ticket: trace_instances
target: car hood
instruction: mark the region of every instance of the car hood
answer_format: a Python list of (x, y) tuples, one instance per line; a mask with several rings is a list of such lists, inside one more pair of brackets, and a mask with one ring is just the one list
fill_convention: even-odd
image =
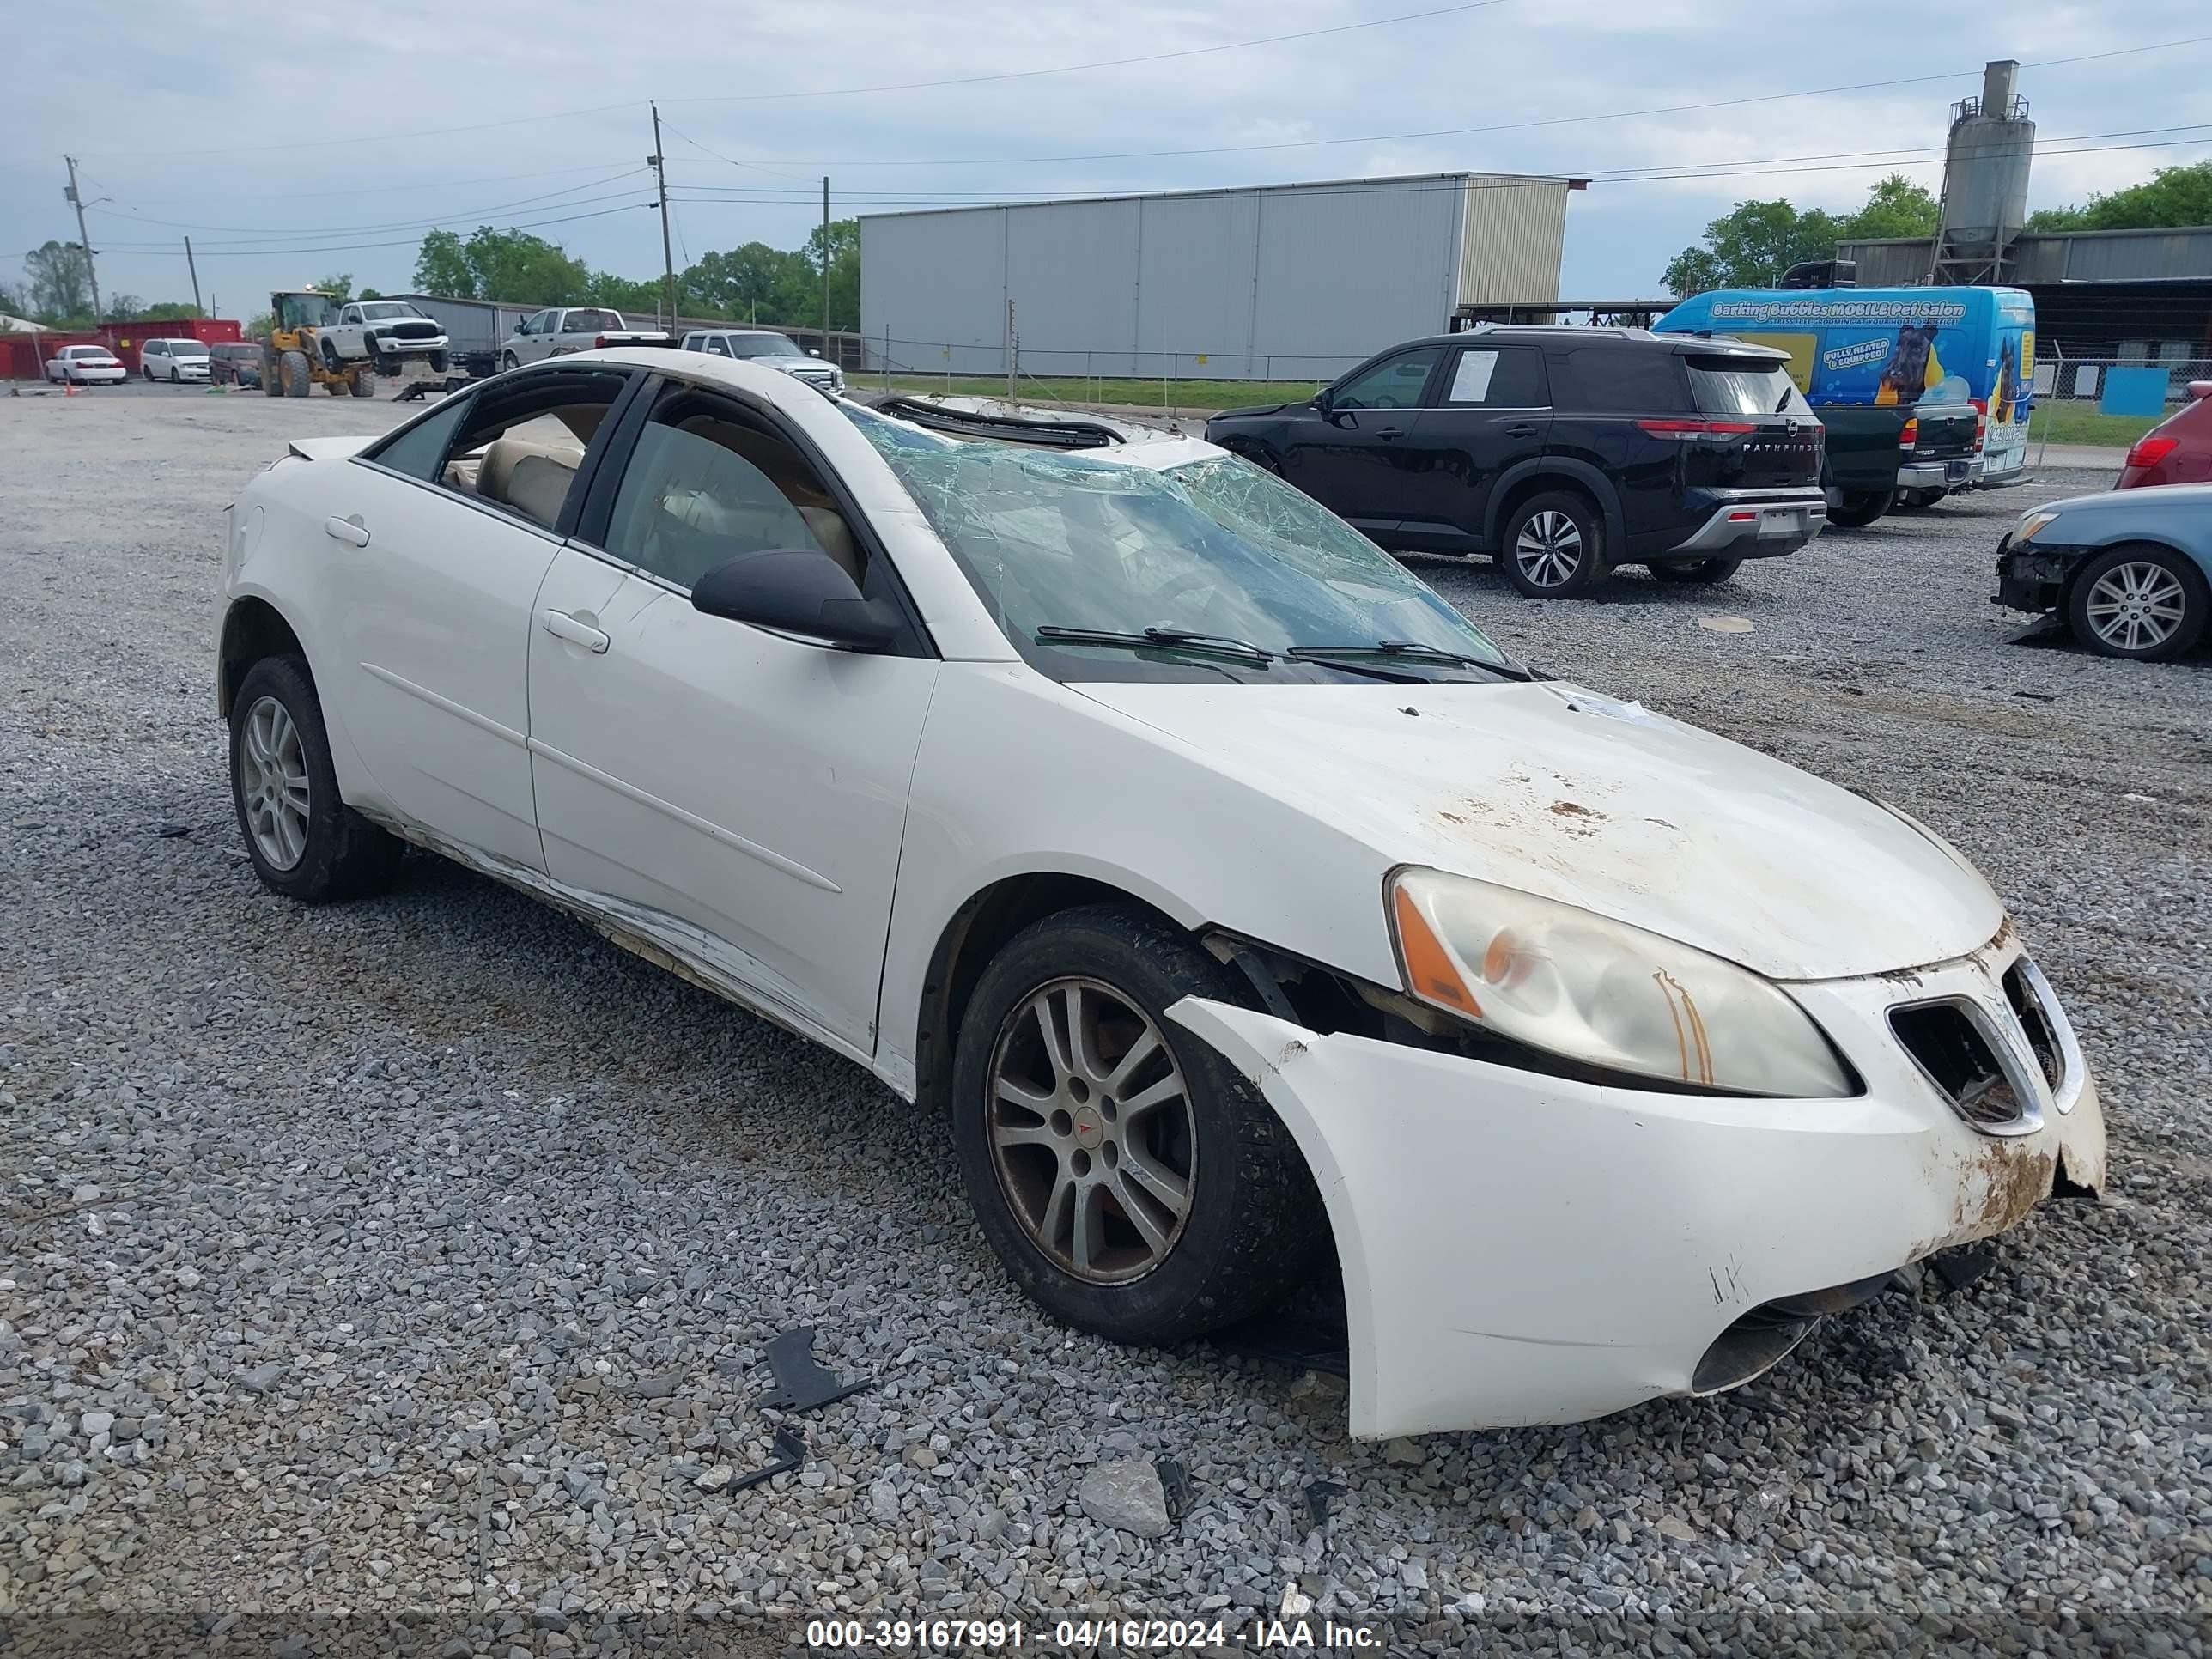
[[(2044, 503), (2030, 511), (2058, 514), (2139, 514), (2177, 508), (2186, 509), (2212, 507), (2212, 483), (2191, 483), (2160, 486), (2154, 490), (2112, 490), (2089, 494)], [(2063, 544), (2063, 538), (2051, 534), (2051, 540)]]
[(1373, 847), (1388, 863), (1432, 866), (1565, 902), (1668, 937), (1780, 979), (1838, 978), (1890, 971), (1956, 957), (1986, 944), (2004, 922), (2002, 906), (1984, 879), (1929, 834), (1874, 802), (1728, 739), (1577, 687), (1545, 683), (1342, 686), (1101, 683), (1074, 690), (1192, 748), (1214, 766)]

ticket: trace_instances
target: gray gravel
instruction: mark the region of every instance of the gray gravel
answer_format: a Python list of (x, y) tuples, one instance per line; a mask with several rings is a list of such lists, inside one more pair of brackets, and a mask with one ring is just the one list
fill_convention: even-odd
[[(453, 1649), (503, 1652), (584, 1615), (714, 1607), (742, 1622), (848, 1609), (1026, 1617), (1312, 1607), (1311, 1618), (1395, 1619), (1433, 1647), (1534, 1638), (1556, 1617), (1585, 1649), (1642, 1644), (1711, 1613), (1923, 1610), (1976, 1632), (2067, 1607), (2184, 1643), (2212, 1596), (2202, 1277), (2212, 1231), (2205, 1122), (2212, 678), (2204, 659), (2157, 668), (2011, 646), (1987, 597), (1996, 538), (2022, 506), (2103, 482), (2084, 475), (1840, 533), (1705, 593), (1624, 575), (1602, 605), (1524, 603), (1487, 569), (1423, 562), (1440, 588), (1528, 659), (1897, 800), (1988, 871), (2068, 1000), (2106, 1091), (2119, 1202), (2047, 1208), (2004, 1242), (1994, 1273), (1964, 1292), (1899, 1292), (1825, 1328), (1766, 1381), (1711, 1402), (1662, 1402), (1586, 1426), (1357, 1445), (1345, 1436), (1340, 1384), (1213, 1352), (1132, 1353), (1052, 1327), (1012, 1291), (973, 1227), (940, 1137), (860, 1072), (615, 951), (548, 909), (425, 857), (387, 900), (311, 912), (263, 893), (238, 846), (210, 690), (219, 508), (287, 436), (380, 426), (391, 405), (155, 392), (0, 400), (0, 1614), (187, 1607), (228, 1613), (429, 1607), (479, 1631)], [(817, 1358), (877, 1386), (807, 1419), (812, 1460), (767, 1487), (721, 1489), (775, 1455), (756, 1366), (769, 1335), (815, 1325)], [(1157, 1540), (1100, 1523), (1079, 1500), (1094, 1466), (1166, 1456), (1189, 1473), (1189, 1509)], [(1316, 1527), (1308, 1486), (1341, 1486)]]

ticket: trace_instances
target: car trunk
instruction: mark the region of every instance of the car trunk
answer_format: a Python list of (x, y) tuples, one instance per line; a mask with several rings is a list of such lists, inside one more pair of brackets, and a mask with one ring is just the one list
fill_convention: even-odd
[(1824, 442), (1822, 427), (1782, 366), (1769, 357), (1716, 353), (1690, 356), (1686, 362), (1692, 396), (1704, 428), (1685, 454), (1685, 483), (1693, 488), (1753, 489), (1818, 489), (1821, 474)]
[(1972, 404), (1923, 404), (1915, 405), (1909, 414), (1914, 427), (1909, 454), (1912, 459), (1948, 459), (1971, 455), (1975, 451), (1981, 414)]

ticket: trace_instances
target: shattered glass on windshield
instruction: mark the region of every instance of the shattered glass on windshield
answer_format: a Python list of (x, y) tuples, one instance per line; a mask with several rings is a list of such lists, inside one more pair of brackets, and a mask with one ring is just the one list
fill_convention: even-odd
[(1502, 665), (1507, 656), (1454, 609), (1371, 542), (1287, 483), (1237, 457), (1217, 453), (1160, 470), (1126, 459), (945, 437), (854, 407), (847, 411), (887, 461), (1018, 647), (1035, 661), (1039, 627), (1138, 633), (1152, 627), (1226, 636), (1279, 654), (1295, 645), (1393, 639)]

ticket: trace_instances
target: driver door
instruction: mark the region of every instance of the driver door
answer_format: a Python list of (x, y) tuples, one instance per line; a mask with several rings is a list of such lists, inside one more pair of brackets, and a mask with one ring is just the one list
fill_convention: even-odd
[(882, 964), (911, 773), (939, 665), (916, 625), (888, 652), (861, 653), (696, 611), (689, 589), (705, 573), (738, 552), (811, 545), (840, 560), (868, 598), (896, 596), (896, 577), (842, 488), (765, 410), (730, 394), (671, 383), (636, 412), (596, 480), (581, 523), (545, 573), (529, 644), (529, 718), (537, 810), (550, 875), (604, 911), (854, 1059), (873, 1055)]
[(1445, 351), (1442, 347), (1429, 345), (1398, 351), (1363, 368), (1330, 390), (1327, 410), (1316, 410), (1310, 426), (1282, 455), (1282, 476), (1364, 532), (1378, 539), (1390, 539), (1407, 514), (1407, 481), (1419, 459), (1407, 440), (1422, 404), (1424, 391)]

